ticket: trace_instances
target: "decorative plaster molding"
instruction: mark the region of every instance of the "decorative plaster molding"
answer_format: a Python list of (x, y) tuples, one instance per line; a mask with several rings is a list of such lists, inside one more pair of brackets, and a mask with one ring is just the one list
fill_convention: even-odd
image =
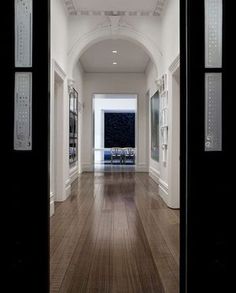
[(66, 77), (66, 73), (64, 71), (57, 62), (56, 60), (52, 59), (53, 74), (55, 71), (57, 74), (61, 79), (62, 80), (64, 81)]
[(54, 195), (55, 197), (54, 193), (55, 192), (50, 192), (50, 218), (54, 213)]
[(91, 30), (83, 35), (77, 39), (68, 51), (67, 55), (70, 56), (79, 43), (83, 43), (86, 39), (90, 39), (90, 38), (95, 40), (96, 36), (96, 35), (105, 34), (111, 35), (111, 31), (115, 32), (118, 36), (135, 34), (140, 39), (142, 39), (144, 44), (148, 41), (150, 42), (155, 49), (155, 51), (159, 53), (159, 54), (162, 58), (163, 55), (160, 49), (156, 43), (150, 37), (145, 34), (138, 31), (130, 24), (124, 19), (120, 19), (116, 26), (118, 28), (115, 30), (110, 30), (112, 24), (115, 25), (111, 22), (109, 18), (104, 21), (96, 26), (93, 30)]
[(75, 81), (73, 79), (69, 79), (67, 80), (68, 88), (68, 92), (69, 94), (73, 92), (74, 84), (75, 86)]
[(67, 9), (69, 15), (77, 15), (78, 11), (77, 6), (75, 0), (64, 0), (65, 5)]
[(155, 81), (157, 88), (157, 90), (160, 90), (161, 89), (162, 81), (160, 78), (158, 79), (155, 80)]
[(180, 56), (178, 53), (178, 55), (174, 60), (169, 67), (170, 74), (171, 73), (175, 72), (175, 71), (180, 65)]
[(167, 0), (157, 0), (157, 3), (155, 9), (150, 11), (144, 10), (140, 11), (136, 10), (131, 11), (121, 10), (117, 11), (105, 10), (88, 10), (80, 9), (77, 4), (76, 0), (64, 0), (65, 5), (67, 9), (69, 15), (88, 16), (107, 16), (111, 17), (122, 16), (161, 16), (162, 12), (163, 12), (166, 1)]
[(152, 61), (155, 65), (156, 75), (158, 75), (158, 68), (160, 63), (160, 59), (163, 55), (161, 51), (155, 41), (148, 36), (138, 31), (128, 24), (126, 20), (119, 21), (118, 26), (111, 29), (111, 24), (108, 18), (107, 20), (99, 25), (94, 29), (86, 33), (77, 39), (69, 50), (67, 55), (69, 59), (69, 65), (68, 74), (71, 78), (73, 69), (79, 58), (88, 47), (100, 41), (112, 38), (120, 38), (130, 40), (132, 40), (141, 45), (143, 48), (149, 55)]

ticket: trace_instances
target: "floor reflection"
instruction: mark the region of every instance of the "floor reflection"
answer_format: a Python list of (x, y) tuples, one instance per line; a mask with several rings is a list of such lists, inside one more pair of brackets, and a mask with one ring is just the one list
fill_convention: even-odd
[(178, 229), (179, 219), (175, 213), (168, 209), (157, 194), (158, 186), (151, 181), (147, 174), (131, 172), (103, 172), (99, 173), (83, 173), (72, 186), (72, 194), (67, 200), (56, 207), (56, 212), (51, 221), (51, 243), (50, 247), (51, 257), (51, 289), (50, 293), (89, 292), (156, 292), (160, 293), (165, 292), (178, 293), (178, 249)]

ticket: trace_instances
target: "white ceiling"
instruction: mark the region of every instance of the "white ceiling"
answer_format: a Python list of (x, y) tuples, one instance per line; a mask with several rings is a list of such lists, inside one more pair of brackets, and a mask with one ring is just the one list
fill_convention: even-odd
[(166, 0), (64, 0), (68, 10), (68, 13), (72, 15), (104, 15), (130, 15), (134, 16), (139, 15), (152, 15), (156, 16), (161, 14)]
[[(92, 72), (117, 73), (132, 72), (139, 73), (144, 72), (150, 59), (146, 52), (141, 48), (135, 44), (129, 41), (118, 39), (114, 40), (105, 40), (98, 43), (92, 46), (81, 56), (80, 61), (86, 73), (87, 72)], [(117, 50), (117, 54), (112, 53), (113, 50)], [(117, 65), (113, 65), (113, 62), (117, 62)]]

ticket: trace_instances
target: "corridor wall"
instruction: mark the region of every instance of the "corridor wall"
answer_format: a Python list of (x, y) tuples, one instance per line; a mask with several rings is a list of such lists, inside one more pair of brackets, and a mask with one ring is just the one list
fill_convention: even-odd
[[(160, 65), (158, 69), (158, 77), (156, 74), (154, 66), (152, 62), (150, 62), (145, 72), (146, 76), (146, 94), (148, 94), (148, 100), (152, 97), (157, 90), (157, 85), (156, 81), (163, 75), (161, 74), (167, 74), (167, 91), (170, 89), (171, 85), (168, 81), (171, 81), (171, 78), (169, 70), (170, 66), (177, 60), (178, 61), (180, 51), (179, 48), (179, 0), (173, 1), (168, 1), (162, 16), (161, 15), (160, 33), (161, 39), (160, 37), (161, 56), (162, 54)], [(151, 157), (150, 149), (149, 152), (149, 173), (152, 178), (160, 185), (159, 192), (162, 197), (167, 204), (172, 207), (171, 198), (169, 195), (169, 182), (168, 173), (170, 173), (168, 169), (169, 165), (169, 161), (167, 156), (167, 161), (164, 165), (161, 161), (156, 163)], [(168, 91), (168, 98), (170, 105), (172, 104), (172, 91)], [(168, 136), (168, 142), (169, 146), (173, 146), (176, 142), (172, 141), (172, 137)], [(169, 128), (172, 124), (171, 115), (169, 115), (168, 120)], [(149, 134), (150, 132), (150, 122), (149, 124)], [(150, 142), (150, 136), (149, 139)]]

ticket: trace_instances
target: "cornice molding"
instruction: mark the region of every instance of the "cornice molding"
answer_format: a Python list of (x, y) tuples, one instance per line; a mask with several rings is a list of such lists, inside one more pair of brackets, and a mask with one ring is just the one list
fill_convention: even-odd
[(53, 72), (56, 72), (62, 80), (65, 80), (66, 76), (66, 73), (64, 71), (57, 62), (56, 60), (52, 59), (52, 64)]
[(77, 15), (78, 11), (78, 10), (75, 0), (64, 0), (65, 5), (68, 13), (70, 15)]
[(99, 10), (88, 10), (80, 9), (77, 4), (76, 0), (64, 0), (65, 5), (67, 9), (69, 15), (88, 16), (113, 16), (111, 17), (118, 16), (160, 16), (163, 12), (166, 0), (157, 0), (156, 8), (152, 11), (144, 10), (140, 11), (136, 10), (130, 11), (121, 10), (119, 11)]
[(158, 70), (160, 62), (160, 59), (163, 55), (157, 43), (151, 38), (145, 34), (139, 31), (133, 26), (126, 21), (129, 19), (121, 17), (121, 18), (118, 17), (116, 21), (112, 22), (110, 21), (111, 17), (107, 17), (106, 20), (97, 25), (91, 31), (87, 32), (76, 39), (73, 44), (68, 51), (67, 54), (69, 62), (68, 65), (68, 76), (72, 78), (73, 67), (76, 62), (81, 55), (88, 47), (97, 42), (100, 41), (113, 38), (119, 38), (123, 39), (132, 40), (143, 47), (147, 52), (150, 56), (154, 64), (155, 64), (156, 76), (158, 76)]
[(174, 60), (169, 67), (169, 70), (172, 74), (180, 65), (180, 56), (178, 53), (178, 55)]
[(83, 41), (91, 36), (105, 32), (111, 35), (111, 37), (114, 36), (125, 35), (125, 31), (128, 34), (134, 34), (145, 41), (147, 41), (147, 40), (154, 46), (156, 51), (161, 58), (163, 55), (161, 51), (155, 41), (153, 40), (148, 36), (137, 30), (123, 18), (119, 17), (117, 17), (116, 21), (112, 21), (113, 17), (108, 17), (107, 20), (99, 24), (92, 30), (86, 33), (76, 40), (72, 46), (69, 50), (67, 55), (70, 56), (77, 44), (83, 42)]

